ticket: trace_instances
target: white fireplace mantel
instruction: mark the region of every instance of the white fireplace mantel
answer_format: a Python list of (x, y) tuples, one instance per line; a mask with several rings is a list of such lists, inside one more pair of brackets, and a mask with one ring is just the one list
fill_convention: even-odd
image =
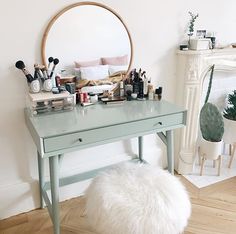
[(226, 71), (236, 71), (236, 49), (214, 49), (216, 50), (193, 51), (192, 50), (186, 51), (177, 51), (177, 100), (179, 104), (183, 106), (188, 110), (186, 127), (182, 129), (179, 133), (177, 137), (176, 151), (179, 155), (178, 161), (176, 166), (179, 173), (182, 174), (188, 174), (192, 172), (193, 165), (196, 154), (197, 143), (199, 123), (199, 115), (201, 106), (201, 97), (204, 78), (206, 73), (211, 66), (215, 63), (215, 70)]

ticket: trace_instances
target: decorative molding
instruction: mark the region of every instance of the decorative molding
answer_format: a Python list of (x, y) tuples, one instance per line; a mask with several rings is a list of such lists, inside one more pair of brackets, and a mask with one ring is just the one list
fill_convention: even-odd
[(219, 71), (228, 72), (236, 72), (236, 49), (220, 49), (216, 50), (194, 51), (177, 51), (178, 60), (177, 75), (177, 79), (179, 84), (177, 98), (179, 104), (183, 106), (188, 110), (186, 127), (181, 130), (178, 140), (176, 148), (176, 153), (179, 157), (178, 172), (182, 174), (188, 174), (192, 172), (193, 163), (195, 159), (196, 154), (198, 134), (199, 124), (199, 114), (201, 106), (201, 102), (200, 102), (202, 91), (203, 83), (205, 75), (211, 65), (215, 64), (215, 70)]

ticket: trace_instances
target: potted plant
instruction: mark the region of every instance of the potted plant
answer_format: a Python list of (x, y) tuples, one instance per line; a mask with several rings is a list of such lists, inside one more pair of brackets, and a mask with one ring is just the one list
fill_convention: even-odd
[(235, 135), (236, 129), (236, 90), (234, 90), (233, 93), (228, 95), (228, 105), (225, 109), (223, 113), (224, 120), (225, 126), (225, 130), (224, 139), (225, 143), (229, 143), (236, 142), (236, 133)]
[(189, 39), (188, 43), (190, 48), (190, 44), (191, 36), (193, 36), (194, 30), (195, 19), (196, 20), (198, 18), (199, 14), (195, 14), (191, 12), (188, 12), (190, 16), (190, 20), (188, 28), (188, 33)]
[(225, 109), (223, 113), (225, 128), (225, 133), (223, 137), (224, 143), (230, 144), (230, 149), (232, 144), (233, 145), (233, 149), (232, 154), (230, 151), (231, 156), (232, 156), (230, 160), (229, 167), (230, 168), (232, 164), (233, 158), (234, 153), (236, 145), (236, 90), (234, 90), (233, 93), (228, 95), (228, 105)]
[[(209, 69), (210, 73), (210, 78), (207, 92), (204, 104), (200, 112), (200, 128), (203, 140), (200, 143), (200, 154), (202, 158), (201, 170), (201, 174), (202, 176), (203, 165), (205, 160), (207, 159), (216, 160), (221, 159), (220, 154), (221, 156), (222, 146), (222, 139), (224, 132), (224, 124), (222, 115), (218, 109), (216, 105), (213, 104), (208, 102), (208, 101), (210, 94), (212, 83), (213, 76), (214, 72), (214, 65)], [(220, 168), (220, 163), (219, 165), (219, 170)]]

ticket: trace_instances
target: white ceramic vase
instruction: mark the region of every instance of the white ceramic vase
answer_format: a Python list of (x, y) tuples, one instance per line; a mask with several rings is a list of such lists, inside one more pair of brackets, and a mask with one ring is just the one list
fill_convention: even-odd
[(38, 79), (37, 79), (35, 80), (33, 80), (29, 85), (31, 94), (32, 93), (36, 93), (40, 92), (40, 83)]
[(222, 151), (222, 142), (224, 141), (216, 142), (207, 141), (204, 139), (202, 139), (200, 143), (200, 153), (201, 157), (203, 157), (207, 159), (214, 160), (218, 159), (219, 155), (221, 155)]
[(236, 121), (227, 119), (228, 118), (223, 117), (224, 121), (224, 127), (225, 131), (224, 132), (223, 139), (224, 143), (229, 144), (236, 142)]
[(52, 83), (51, 79), (46, 79), (43, 83), (43, 87), (44, 91), (50, 92), (52, 89)]

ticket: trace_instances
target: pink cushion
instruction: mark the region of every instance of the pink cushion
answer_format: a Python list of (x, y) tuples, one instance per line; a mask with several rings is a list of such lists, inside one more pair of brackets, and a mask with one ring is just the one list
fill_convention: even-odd
[(105, 57), (101, 58), (103, 66), (104, 65), (128, 65), (128, 55), (123, 55), (125, 56), (108, 57)]
[(82, 62), (75, 61), (75, 67), (77, 68), (84, 67), (88, 67), (102, 65), (101, 60), (102, 59), (95, 59), (97, 60), (85, 61), (80, 61)]

